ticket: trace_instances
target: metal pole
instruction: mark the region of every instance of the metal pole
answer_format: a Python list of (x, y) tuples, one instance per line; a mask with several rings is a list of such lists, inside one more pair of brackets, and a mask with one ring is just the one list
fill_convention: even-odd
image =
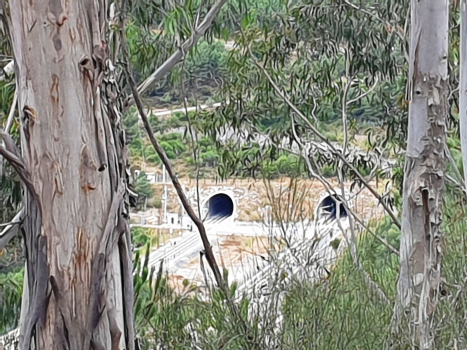
[(168, 203), (168, 191), (166, 175), (166, 169), (164, 164), (162, 169), (163, 173), (164, 192), (164, 217), (163, 222), (166, 223), (167, 223), (167, 219)]

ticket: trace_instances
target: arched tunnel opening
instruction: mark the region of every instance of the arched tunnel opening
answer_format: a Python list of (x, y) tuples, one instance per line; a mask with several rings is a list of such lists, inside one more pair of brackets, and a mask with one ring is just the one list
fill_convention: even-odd
[[(320, 206), (321, 211), (323, 214), (327, 214), (330, 219), (334, 220), (336, 219), (338, 215), (337, 208), (337, 204), (336, 200), (334, 196), (327, 196), (321, 201)], [(340, 218), (344, 218), (348, 215), (343, 204), (341, 203), (340, 202), (339, 209), (339, 216)]]
[(207, 219), (214, 219), (218, 220), (227, 218), (233, 215), (234, 209), (234, 204), (232, 198), (226, 194), (221, 193), (213, 196), (208, 200), (207, 205)]

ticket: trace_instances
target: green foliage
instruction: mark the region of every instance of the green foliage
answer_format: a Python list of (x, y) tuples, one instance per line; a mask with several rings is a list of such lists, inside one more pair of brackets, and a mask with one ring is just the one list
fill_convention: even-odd
[(158, 208), (158, 209), (162, 208), (162, 200), (161, 196), (155, 196), (148, 202), (147, 206), (149, 207)]
[[(374, 282), (379, 285), (390, 301), (389, 305), (384, 303), (367, 283), (361, 271), (356, 268), (347, 250), (326, 279), (313, 283), (296, 283), (290, 290), (282, 291), (286, 296), (283, 308), (284, 326), (280, 335), (280, 349), (311, 349), (321, 350), (335, 349), (364, 350), (385, 349), (391, 344), (402, 349), (409, 349), (410, 339), (406, 333), (394, 339), (390, 328), (395, 298), (398, 267), (398, 255), (394, 253), (373, 236), (363, 233), (358, 240), (358, 254), (364, 268)], [(261, 342), (263, 334), (255, 320), (248, 320), (247, 313), (249, 302), (245, 299), (240, 302), (241, 319), (250, 326), (250, 337), (246, 337), (236, 323), (221, 295), (216, 292), (207, 301), (201, 301), (197, 295), (199, 291), (187, 281), (183, 282), (182, 291), (175, 292), (162, 273), (152, 272), (138, 264), (139, 274), (135, 275), (138, 297), (136, 302), (137, 328), (144, 344), (143, 349), (149, 349), (158, 344), (164, 348), (179, 349), (193, 348), (193, 330), (197, 335), (196, 345), (204, 349), (251, 349)], [(449, 195), (445, 229), (446, 233), (443, 271), (446, 281), (442, 286), (440, 302), (435, 323), (436, 349), (453, 349), (457, 339), (461, 339), (467, 314), (467, 289), (465, 289), (467, 245), (464, 235), (466, 228), (465, 213), (457, 199)], [(387, 217), (380, 221), (371, 223), (373, 230), (395, 248), (399, 248), (400, 232)], [(150, 283), (150, 276), (155, 276), (155, 281)]]
[[(163, 266), (158, 267), (158, 271), (149, 269), (137, 254), (135, 265), (136, 269), (134, 280), (136, 297), (135, 308), (137, 334), (141, 341), (142, 349), (151, 349), (159, 347), (174, 349), (192, 349), (193, 331), (199, 338), (199, 346), (203, 349), (257, 349), (250, 335), (241, 336), (242, 330), (237, 318), (230, 310), (223, 295), (218, 291), (214, 291), (211, 299), (207, 301), (201, 301), (197, 296), (189, 297), (182, 295), (198, 291), (196, 287), (185, 280), (179, 288), (183, 288), (184, 294), (176, 293), (163, 273)], [(240, 306), (240, 317), (244, 320), (247, 315), (247, 302), (243, 301)], [(148, 256), (146, 254), (145, 263)]]
[(324, 165), (321, 169), (321, 174), (325, 177), (333, 177), (337, 175), (337, 170), (335, 166), (331, 165)]
[[(227, 52), (223, 42), (219, 41), (210, 42), (201, 39), (197, 46), (187, 54), (186, 60), (172, 71), (149, 92), (150, 97), (163, 105), (181, 105), (184, 97), (192, 101), (200, 99), (204, 101), (213, 96), (214, 89), (221, 86), (226, 70)], [(176, 21), (180, 19), (181, 11), (187, 13), (186, 8), (179, 7), (172, 11), (173, 17), (169, 15), (165, 17), (162, 25), (166, 30), (147, 29), (138, 26), (136, 21), (128, 24), (127, 33), (132, 65), (135, 69), (135, 75), (141, 80), (148, 76), (168, 58), (167, 54), (180, 46), (180, 41), (192, 34)], [(180, 38), (179, 32), (172, 26), (176, 23), (183, 32)]]
[[(447, 145), (450, 151), (453, 158), (455, 164), (460, 174), (464, 174), (462, 155), (460, 140), (456, 137), (448, 137), (447, 140)], [(453, 165), (449, 163), (447, 166), (448, 171), (455, 179), (456, 175), (454, 173)]]
[[(346, 113), (350, 121), (387, 126), (387, 136), (383, 148), (395, 146), (405, 142), (407, 112), (404, 98), (406, 66), (403, 54), (405, 49), (403, 29), (407, 2), (395, 3), (387, 1), (381, 6), (351, 1), (343, 3), (309, 0), (290, 2), (279, 0), (233, 1), (222, 9), (210, 32), (188, 53), (184, 62), (154, 88), (151, 94), (155, 104), (181, 105), (186, 96), (191, 105), (203, 100), (231, 102), (216, 110), (192, 114), (191, 121), (197, 131), (215, 141), (208, 149), (198, 145), (198, 141), (183, 137), (183, 142), (160, 140), (170, 159), (176, 160), (181, 173), (193, 176), (195, 169), (220, 166), (221, 177), (231, 175), (261, 177), (271, 173), (273, 176), (303, 174), (305, 169), (284, 163), (284, 151), (279, 149), (280, 143), (292, 143), (298, 136), (304, 144), (316, 140), (306, 122), (293, 115), (290, 108), (273, 88), (271, 83), (248, 54), (246, 47), (250, 47), (254, 55), (280, 89), (309, 118), (310, 122), (332, 140), (343, 143), (343, 133), (338, 134), (328, 127), (330, 122), (341, 123), (343, 98), (355, 101), (347, 106)], [(205, 13), (201, 2), (193, 1), (188, 4), (178, 1), (144, 5), (132, 4), (133, 21), (129, 24), (127, 32), (134, 64), (141, 79), (150, 74), (172, 50), (168, 43), (180, 43), (190, 35), (196, 12)], [(151, 116), (151, 124), (156, 132), (163, 135), (188, 126), (175, 116), (164, 118)], [(131, 146), (133, 156), (152, 165), (160, 165), (160, 159), (151, 147), (136, 140)], [(226, 128), (246, 137), (235, 145), (221, 145), (221, 134)], [(319, 150), (311, 153), (316, 157), (317, 166), (327, 172), (336, 166), (334, 157), (322, 157)], [(364, 176), (370, 173), (371, 165), (354, 164)], [(227, 53), (223, 39), (235, 41), (235, 49)], [(259, 141), (251, 136), (259, 133), (267, 136), (268, 142)], [(369, 145), (371, 149), (381, 145), (381, 138), (377, 144)], [(368, 128), (369, 136), (375, 131)], [(351, 129), (358, 125), (351, 122)]]
[[(311, 345), (315, 349), (358, 349), (362, 350), (383, 349), (390, 339), (389, 328), (392, 316), (393, 305), (382, 302), (373, 290), (369, 288), (360, 270), (356, 269), (348, 250), (327, 279), (319, 283), (307, 284), (296, 284), (294, 288), (288, 292), (284, 309), (284, 314), (286, 318), (284, 333), (284, 348), (298, 347), (300, 349), (308, 349)], [(398, 256), (390, 251), (375, 238), (368, 234), (364, 234), (359, 237), (358, 244), (358, 254), (365, 269), (371, 277), (383, 290), (392, 302), (395, 298), (395, 288), (398, 269)], [(386, 218), (376, 226), (376, 234), (385, 239), (398, 250), (400, 231)]]
[(3, 334), (11, 330), (17, 326), (19, 321), (21, 304), (22, 292), (24, 273), (24, 269), (22, 268), (12, 272), (4, 273), (0, 273), (0, 334)]
[[(364, 280), (360, 271), (354, 267), (350, 254), (347, 252), (326, 281), (311, 285), (296, 285), (294, 289), (288, 293), (285, 311), (287, 327), (284, 331), (285, 349), (298, 344), (300, 349), (309, 348), (312, 344), (314, 349), (384, 349), (391, 343), (400, 345), (402, 350), (408, 348), (409, 340), (406, 334), (394, 339), (390, 332), (393, 304), (384, 304), (369, 287)], [(456, 341), (463, 332), (463, 323), (467, 313), (465, 289), (459, 285), (459, 281), (465, 281), (466, 275), (465, 269), (467, 245), (463, 235), (466, 229), (465, 212), (453, 198), (449, 196), (446, 215), (443, 273), (446, 279), (441, 291), (441, 297), (434, 329), (436, 336), (436, 349), (452, 349)], [(392, 253), (372, 236), (364, 235), (359, 238), (358, 252), (365, 269), (389, 298), (392, 303), (395, 299), (398, 268), (398, 256)], [(376, 234), (384, 238), (398, 250), (400, 231), (386, 218), (376, 227)]]
[[(224, 130), (232, 130), (239, 135), (247, 135), (234, 146), (229, 144), (230, 139), (217, 147), (226, 149), (220, 152), (221, 174), (239, 174), (238, 164), (242, 165), (242, 172), (260, 178), (264, 168), (260, 159), (276, 161), (278, 157), (270, 157), (287, 149), (297, 154), (297, 138), (304, 145), (320, 141), (311, 129), (316, 128), (333, 141), (343, 144), (344, 132), (336, 133), (328, 126), (332, 122), (340, 125), (335, 129), (342, 130), (343, 105), (352, 130), (362, 124), (386, 126), (387, 134), (386, 140), (381, 139), (370, 147), (382, 146), (385, 153), (390, 148), (405, 142), (407, 110), (404, 97), (405, 89), (406, 64), (403, 54), (405, 50), (405, 39), (402, 31), (408, 1), (397, 3), (387, 1), (377, 6), (370, 2), (363, 3), (355, 1), (342, 2), (306, 0), (285, 3), (278, 1), (270, 6), (273, 17), (270, 21), (261, 21), (255, 16), (260, 10), (243, 11), (238, 21), (243, 29), (235, 32), (235, 41), (238, 48), (232, 51), (228, 57), (226, 79), (217, 99), (230, 102), (216, 110), (199, 113), (196, 118), (199, 130), (220, 142)], [(336, 167), (336, 157), (322, 156), (320, 148), (313, 148), (308, 156), (314, 158), (318, 168), (329, 170)], [(281, 93), (302, 112), (307, 120), (300, 119), (284, 100)], [(369, 174), (372, 165), (364, 164), (353, 164), (364, 175)], [(369, 136), (376, 131), (369, 128)]]
[[(261, 153), (261, 148), (258, 144), (243, 147), (239, 149), (235, 143), (225, 145), (218, 142), (211, 136), (198, 136), (192, 142), (188, 128), (188, 119), (185, 114), (175, 113), (168, 118), (164, 118), (151, 115), (150, 122), (158, 140), (169, 158), (174, 161), (183, 162), (185, 168), (180, 172), (188, 171), (188, 175), (193, 176), (197, 166), (201, 168), (215, 168), (220, 164), (223, 169), (229, 169), (235, 176), (242, 177), (252, 176), (259, 177), (299, 176), (305, 173), (304, 165), (297, 156), (284, 152), (278, 152), (273, 145), (266, 156)], [(140, 135), (145, 133), (138, 125), (138, 117), (133, 107), (124, 117), (124, 126), (130, 142), (130, 152), (133, 160), (142, 160), (151, 165), (160, 165), (161, 161), (154, 149), (147, 140), (141, 140)], [(196, 132), (199, 133), (200, 126), (197, 118), (198, 114), (190, 112), (189, 117)], [(229, 168), (231, 163), (236, 165), (235, 171)], [(252, 171), (252, 164), (256, 164), (256, 168)], [(200, 176), (204, 176), (205, 172), (201, 171)], [(244, 168), (245, 163), (250, 165)]]
[(220, 149), (219, 168), (219, 172), (222, 178), (236, 177), (273, 178), (284, 176), (298, 177), (306, 174), (303, 162), (298, 156), (282, 151), (278, 151), (276, 147), (272, 146), (268, 148), (262, 147), (257, 143), (244, 144), (240, 146), (235, 142), (224, 143), (217, 143)]
[(148, 244), (150, 240), (146, 230), (144, 228), (138, 227), (132, 227), (131, 229), (132, 241), (135, 247), (139, 248)]
[(147, 177), (144, 171), (141, 171), (136, 179), (135, 184), (135, 190), (137, 194), (145, 197), (148, 199), (152, 198), (154, 194), (154, 190), (151, 185), (147, 179)]
[[(0, 176), (0, 217), (2, 222), (7, 222), (11, 220), (16, 213), (22, 197), (21, 194), (21, 185), (18, 177), (7, 161), (2, 160)], [(0, 122), (5, 125), (11, 106), (15, 89), (15, 84), (12, 76), (11, 80), (4, 81), (0, 81)], [(15, 113), (15, 120), (10, 131), (10, 133), (15, 140), (19, 140), (19, 124), (17, 121), (17, 113)], [(2, 52), (0, 48), (0, 55)], [(3, 41), (1, 38), (0, 43)]]

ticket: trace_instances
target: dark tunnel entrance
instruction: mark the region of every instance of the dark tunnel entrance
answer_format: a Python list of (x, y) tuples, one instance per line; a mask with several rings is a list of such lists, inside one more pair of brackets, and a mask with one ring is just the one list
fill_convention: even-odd
[(224, 219), (229, 217), (233, 215), (234, 208), (234, 204), (230, 196), (220, 193), (222, 194), (217, 194), (213, 196), (208, 200), (207, 205), (208, 209), (207, 218), (210, 219)]
[[(329, 218), (333, 220), (337, 218), (337, 204), (335, 198), (332, 196), (328, 196), (321, 201), (320, 207), (322, 210), (323, 214), (325, 213), (329, 215)], [(347, 213), (343, 204), (341, 203), (339, 206), (339, 213), (340, 218), (344, 218), (347, 217)]]

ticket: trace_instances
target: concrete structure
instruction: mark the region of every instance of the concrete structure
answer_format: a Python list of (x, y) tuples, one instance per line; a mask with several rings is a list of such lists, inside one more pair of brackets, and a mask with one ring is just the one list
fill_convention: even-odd
[[(151, 172), (145, 172), (146, 177), (149, 183), (155, 184), (158, 183), (163, 183), (164, 181), (163, 175)], [(134, 173), (136, 177), (140, 175), (139, 174), (142, 172), (139, 170), (135, 170)]]
[[(325, 276), (345, 246), (345, 239), (341, 239), (341, 243), (337, 249), (331, 242), (344, 236), (349, 227), (348, 213), (341, 204), (342, 196), (339, 188), (333, 193), (323, 192), (318, 201), (314, 214), (314, 222), (305, 221), (298, 223), (284, 223), (280, 226), (272, 221), (271, 209), (265, 208), (265, 223), (243, 223), (236, 221), (237, 205), (234, 192), (227, 190), (216, 190), (211, 192), (202, 200), (201, 205), (210, 241), (215, 243), (215, 238), (224, 235), (241, 235), (252, 236), (269, 235), (273, 238), (285, 236), (291, 244), (279, 252), (264, 256), (252, 257), (249, 264), (235, 271), (229, 271), (229, 284), (235, 280), (239, 283), (236, 293), (237, 300), (246, 295), (250, 300), (249, 315), (261, 320), (260, 327), (271, 333), (266, 338), (265, 348), (274, 348), (277, 337), (274, 335), (280, 334), (283, 323), (281, 308), (285, 292), (291, 285), (293, 280), (315, 281)], [(169, 227), (173, 236), (168, 242), (150, 254), (148, 263), (149, 267), (157, 267), (163, 260), (165, 270), (170, 274), (181, 274), (181, 270), (187, 270), (187, 264), (199, 255), (203, 248), (197, 229), (193, 227), (182, 235), (176, 234), (179, 227), (188, 228), (192, 223), (188, 216), (178, 213), (167, 213), (167, 222), (164, 226)], [(0, 338), (0, 349), (16, 349), (18, 331), (16, 330)], [(345, 191), (344, 198), (350, 207), (353, 202), (349, 193)], [(273, 327), (261, 322), (272, 319), (276, 321)], [(266, 316), (274, 312), (275, 317)], [(282, 229), (286, 226), (286, 232)]]
[(213, 193), (209, 195), (202, 201), (201, 207), (202, 219), (224, 219), (226, 223), (233, 221), (238, 217), (237, 208), (238, 205), (235, 196), (234, 192), (230, 190), (220, 190)]
[(20, 336), (19, 332), (19, 328), (17, 328), (4, 335), (0, 336), (0, 350), (14, 350), (19, 349), (19, 336)]
[(314, 231), (320, 238), (324, 235), (329, 235), (330, 240), (343, 238), (343, 234), (350, 228), (350, 223), (347, 211), (343, 202), (345, 201), (352, 211), (354, 202), (350, 193), (346, 188), (343, 196), (340, 188), (335, 188), (331, 194), (327, 190), (321, 194), (314, 211), (314, 224), (315, 226)]
[(170, 226), (180, 226), (181, 224), (181, 219), (179, 214), (177, 213), (168, 213), (166, 214), (167, 220), (167, 224)]
[[(230, 223), (236, 220), (238, 216), (238, 203), (234, 191), (228, 190), (219, 190), (208, 194), (201, 199), (201, 218), (203, 221), (210, 220), (208, 221), (224, 220), (225, 223)], [(166, 208), (165, 191), (163, 200), (164, 204), (164, 216), (162, 222), (161, 227), (178, 229), (191, 230), (194, 226), (194, 224), (189, 216), (185, 212), (181, 205), (181, 210), (178, 212), (166, 212)], [(136, 213), (133, 217), (139, 219), (139, 223), (132, 225), (141, 226), (154, 221), (149, 218), (144, 216), (144, 213)], [(197, 208), (195, 206), (195, 212), (197, 212)]]

